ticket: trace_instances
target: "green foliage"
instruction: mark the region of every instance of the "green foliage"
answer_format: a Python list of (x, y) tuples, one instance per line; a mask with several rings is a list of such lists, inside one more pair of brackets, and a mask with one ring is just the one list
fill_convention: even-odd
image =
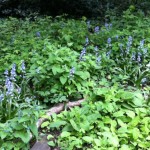
[[(109, 88), (94, 88), (93, 92), (90, 95), (82, 105), (82, 107), (77, 107), (73, 108), (69, 111), (64, 111), (57, 115), (53, 115), (50, 121), (46, 122), (47, 129), (51, 132), (56, 129), (60, 131), (61, 133), (55, 145), (57, 145), (63, 149), (71, 150), (74, 149), (105, 149), (106, 147), (110, 149), (124, 149), (126, 146), (129, 149), (142, 148), (144, 149), (149, 148), (149, 135), (150, 129), (149, 125), (150, 117), (149, 118), (150, 108), (149, 110), (150, 101), (148, 100), (146, 101), (142, 95), (141, 91), (134, 91), (136, 90), (129, 91), (125, 91), (122, 89), (120, 89), (116, 86)], [(42, 127), (45, 127), (44, 122)], [(51, 141), (51, 139), (48, 140)]]
[[(23, 149), (29, 149), (29, 142), (31, 138), (31, 135), (36, 137), (37, 139), (38, 135), (38, 130), (36, 124), (39, 114), (40, 106), (38, 106), (36, 101), (32, 94), (28, 91), (28, 86), (26, 82), (27, 78), (26, 79), (25, 69), (25, 65), (23, 61), (21, 67), (22, 73), (21, 71), (22, 74), (20, 78), (16, 73), (16, 66), (17, 65), (13, 64), (11, 71), (6, 70), (4, 74), (6, 78), (4, 87), (0, 90), (0, 142), (0, 148), (3, 149), (9, 149), (7, 150), (16, 149), (16, 150)], [(16, 81), (20, 79), (21, 80), (19, 85), (16, 84)]]
[[(149, 85), (149, 62), (149, 27), (150, 23), (148, 17), (142, 18), (145, 16), (140, 12), (136, 15), (129, 10), (124, 12), (122, 19), (121, 17), (117, 20), (112, 20), (112, 25), (107, 23), (103, 26), (101, 22), (92, 21), (87, 23), (85, 17), (80, 20), (75, 20), (73, 19), (67, 20), (60, 17), (53, 19), (49, 17), (43, 18), (38, 18), (32, 23), (28, 18), (25, 21), (12, 18), (5, 20), (1, 20), (1, 33), (0, 38), (2, 42), (1, 47), (2, 55), (3, 59), (0, 60), (0, 64), (5, 64), (0, 70), (1, 73), (13, 63), (19, 64), (21, 60), (25, 60), (27, 67), (27, 74), (32, 92), (37, 95), (38, 98), (45, 102), (56, 103), (69, 100), (73, 98), (81, 97), (94, 86), (101, 84), (102, 79), (110, 81), (110, 85), (116, 82), (120, 83), (124, 86), (131, 85), (140, 88), (144, 85)], [(81, 55), (84, 50), (84, 46), (86, 49), (86, 55), (80, 60)], [(73, 77), (70, 77), (71, 69), (74, 69), (74, 73)], [(100, 26), (100, 31), (95, 31), (96, 26)], [(111, 43), (106, 42), (110, 38)], [(143, 47), (141, 45), (143, 41)]]
[(10, 150), (15, 149), (17, 150), (22, 149), (29, 149), (29, 143), (31, 136), (32, 135), (36, 137), (37, 139), (38, 135), (38, 132), (36, 124), (37, 120), (39, 116), (39, 112), (36, 105), (36, 107), (27, 108), (22, 110), (21, 112), (21, 116), (17, 115), (12, 119), (10, 120), (8, 120), (4, 123), (0, 123), (0, 145), (1, 149), (6, 149)]
[[(112, 17), (111, 22), (107, 20), (105, 24), (98, 20), (87, 20), (84, 16), (81, 20), (65, 19), (60, 16), (53, 18), (49, 17), (37, 18), (35, 17), (33, 22), (29, 17), (24, 20), (12, 18), (4, 19), (0, 19), (0, 47), (1, 55), (0, 64), (3, 64), (0, 68), (0, 140), (1, 147), (5, 149), (22, 149), (27, 146), (32, 132), (37, 138), (37, 132), (36, 123), (39, 113), (36, 99), (43, 103), (49, 104), (54, 103), (65, 102), (87, 97), (82, 107), (71, 108), (70, 112), (66, 110), (59, 115), (53, 114), (52, 118), (43, 123), (41, 127), (49, 130), (53, 129), (61, 132), (60, 136), (56, 142), (54, 135), (48, 136), (48, 144), (53, 147), (58, 145), (63, 149), (103, 149), (107, 148), (112, 149), (145, 149), (150, 147), (149, 142), (149, 115), (150, 67), (150, 49), (149, 28), (150, 24), (149, 17), (145, 17), (141, 11), (135, 14), (134, 7), (131, 7), (124, 12), (122, 17)], [(26, 73), (20, 66), (23, 61), (26, 65)], [(3, 74), (6, 69), (11, 70), (10, 72)], [(110, 18), (109, 11), (106, 17)], [(21, 93), (17, 91), (21, 87)], [(5, 77), (7, 82), (4, 85)], [(14, 69), (15, 63), (17, 67)]]

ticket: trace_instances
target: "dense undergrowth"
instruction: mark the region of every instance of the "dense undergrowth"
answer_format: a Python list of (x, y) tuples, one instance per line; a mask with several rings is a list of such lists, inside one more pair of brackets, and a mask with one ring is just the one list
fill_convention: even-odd
[[(31, 133), (37, 137), (37, 133), (36, 122), (39, 116), (39, 106), (45, 106), (49, 107), (53, 104), (84, 98), (87, 99), (81, 108), (77, 107), (68, 111), (63, 111), (59, 116), (54, 115), (46, 125), (50, 132), (54, 127), (62, 133), (57, 142), (49, 135), (48, 140), (53, 139), (48, 144), (52, 146), (58, 146), (62, 149), (120, 149), (147, 149), (150, 147), (149, 142), (150, 138), (149, 136), (150, 128), (149, 123), (150, 119), (149, 115), (150, 87), (150, 37), (150, 25), (149, 16), (145, 17), (141, 12), (135, 14), (130, 10), (126, 10), (121, 18), (112, 17), (113, 19), (105, 24), (98, 20), (87, 20), (84, 16), (81, 20), (67, 19), (60, 17), (53, 18), (49, 17), (37, 18), (33, 21), (28, 18), (21, 20), (15, 18), (3, 19), (0, 20), (0, 47), (1, 55), (0, 64), (2, 64), (0, 68), (0, 129), (0, 145), (1, 149), (28, 149), (26, 145), (29, 143)], [(5, 130), (6, 126), (8, 130)]]

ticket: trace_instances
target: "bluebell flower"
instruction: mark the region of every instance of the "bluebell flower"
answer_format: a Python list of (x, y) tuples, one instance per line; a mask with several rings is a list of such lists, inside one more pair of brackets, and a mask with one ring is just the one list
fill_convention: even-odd
[(96, 26), (94, 30), (95, 33), (99, 32), (100, 29), (99, 26)]
[(7, 71), (6, 69), (4, 73), (4, 74), (6, 78), (9, 74), (8, 69)]
[(96, 58), (96, 63), (99, 64), (101, 63), (101, 56), (100, 56)]
[(126, 53), (129, 53), (132, 43), (132, 39), (133, 41), (132, 36), (129, 36), (128, 39), (126, 50)]
[(85, 46), (81, 52), (79, 59), (81, 61), (82, 61), (84, 56), (85, 56), (86, 52), (86, 49)]
[(87, 21), (87, 25), (89, 29), (90, 27), (90, 21)]
[(116, 35), (116, 39), (120, 38), (118, 37), (120, 36)]
[(108, 58), (109, 58), (111, 54), (111, 50), (107, 52), (106, 55)]
[(18, 112), (18, 117), (20, 120), (23, 115), (22, 111), (19, 109)]
[(133, 61), (136, 60), (136, 54), (134, 53), (133, 52), (131, 58)]
[(105, 27), (108, 31), (109, 27), (109, 24), (107, 23), (105, 23)]
[(107, 42), (110, 46), (111, 42), (111, 38), (108, 38), (107, 41)]
[(139, 52), (138, 53), (137, 60), (140, 64), (141, 61), (141, 57), (143, 55)]
[(144, 44), (145, 40), (144, 39), (140, 41), (140, 48), (143, 49), (144, 48)]
[(1, 103), (4, 99), (4, 94), (1, 94), (0, 97), (0, 101)]
[(36, 32), (36, 36), (38, 37), (42, 37), (41, 36), (40, 32)]
[(147, 53), (147, 48), (143, 48), (143, 54), (146, 55)]
[(110, 23), (109, 26), (109, 28), (112, 28), (112, 23)]
[(21, 92), (21, 88), (18, 88), (17, 91), (19, 95)]
[(112, 24), (110, 23), (111, 24), (105, 23), (105, 27), (107, 31), (108, 30), (112, 28)]
[(107, 41), (108, 47), (111, 47), (111, 40), (112, 42), (111, 38), (108, 38)]
[(98, 53), (98, 46), (95, 46), (94, 50), (97, 57)]
[(70, 71), (70, 73), (69, 77), (74, 77), (75, 69), (75, 67), (72, 67)]
[(13, 64), (11, 71), (11, 75), (10, 79), (13, 81), (16, 81), (15, 76), (16, 78), (16, 64)]
[(6, 91), (6, 95), (9, 96), (9, 95), (12, 96), (13, 95), (14, 87), (13, 82), (10, 81), (9, 77), (7, 77), (5, 83)]
[(147, 82), (147, 78), (143, 78), (141, 81), (142, 84), (145, 84)]
[(123, 44), (121, 44), (123, 43), (119, 44), (120, 50), (120, 56), (123, 56), (123, 52), (124, 54), (123, 49)]
[(85, 45), (86, 47), (89, 43), (89, 40), (87, 36), (86, 38), (85, 42), (86, 41)]
[(21, 70), (24, 74), (25, 72), (25, 68), (26, 70), (25, 65), (24, 61), (23, 60), (21, 66)]

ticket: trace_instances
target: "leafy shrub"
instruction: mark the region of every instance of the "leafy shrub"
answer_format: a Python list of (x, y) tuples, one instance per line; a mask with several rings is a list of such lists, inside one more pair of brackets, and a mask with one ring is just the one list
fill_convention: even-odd
[(73, 108), (69, 111), (65, 111), (60, 114), (56, 115), (54, 114), (50, 120), (42, 124), (42, 128), (46, 127), (53, 134), (53, 130), (57, 130), (62, 133), (57, 137), (58, 139), (55, 144), (54, 138), (49, 139), (51, 145), (53, 141), (53, 146), (58, 145), (62, 149), (72, 150), (73, 149), (103, 149), (107, 148), (116, 149), (122, 149), (126, 148), (131, 149), (137, 149), (142, 148), (144, 149), (149, 148), (149, 134), (150, 130), (149, 125), (150, 118), (149, 115), (150, 111), (149, 107), (150, 103), (150, 99), (144, 99), (141, 92), (133, 89), (129, 91), (126, 91), (122, 89), (118, 89), (117, 85), (112, 87), (94, 88), (93, 91), (83, 104), (81, 108), (77, 107)]

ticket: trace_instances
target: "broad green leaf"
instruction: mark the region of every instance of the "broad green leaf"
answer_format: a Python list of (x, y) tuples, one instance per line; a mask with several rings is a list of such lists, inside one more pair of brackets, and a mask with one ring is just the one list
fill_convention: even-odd
[(9, 134), (3, 131), (0, 131), (0, 135), (1, 139), (3, 139), (7, 137), (8, 135)]
[(64, 69), (60, 68), (60, 66), (55, 65), (52, 67), (52, 71), (55, 76), (57, 73), (61, 73), (63, 70)]
[(54, 136), (50, 134), (47, 136), (47, 140), (49, 140), (53, 138), (54, 138)]
[(134, 128), (133, 131), (131, 128), (133, 136), (133, 137), (135, 140), (138, 139), (138, 138), (140, 135), (141, 134), (138, 128)]
[(64, 131), (61, 133), (61, 137), (63, 138), (68, 137), (72, 134), (70, 132)]
[(49, 140), (48, 145), (54, 147), (55, 145), (56, 144), (52, 141), (50, 141)]
[(21, 138), (24, 143), (28, 143), (30, 141), (30, 137), (31, 133), (28, 131), (24, 132), (26, 131), (16, 131), (15, 133), (14, 131), (14, 136), (17, 138)]
[(82, 139), (87, 142), (90, 143), (93, 141), (93, 138), (89, 136), (83, 136)]
[(126, 126), (127, 128), (127, 124), (125, 124), (122, 120), (118, 119), (117, 120), (117, 121), (120, 126), (125, 128)]
[(143, 107), (144, 98), (141, 93), (134, 93), (133, 103), (137, 106), (141, 107), (142, 105)]
[(96, 146), (101, 146), (101, 140), (99, 139), (94, 139), (94, 142)]
[(138, 125), (138, 123), (140, 123), (141, 122), (139, 116), (137, 116), (133, 118), (129, 124), (134, 127)]
[(67, 77), (61, 76), (60, 78), (60, 82), (62, 83), (63, 86), (66, 82), (67, 80)]
[(124, 116), (124, 112), (125, 113), (123, 110), (119, 110), (121, 111), (118, 111), (114, 113), (113, 114), (114, 117), (120, 117)]
[(85, 71), (81, 72), (83, 71), (76, 71), (75, 74), (79, 76), (84, 80), (88, 79), (90, 76), (89, 72)]
[(117, 136), (115, 136), (111, 135), (113, 136), (109, 137), (110, 142), (114, 147), (118, 147), (119, 145), (119, 140)]
[(41, 128), (47, 127), (50, 123), (49, 121), (46, 121), (42, 123)]
[(59, 128), (61, 126), (66, 124), (66, 121), (57, 121), (50, 123), (50, 127), (53, 128)]
[(121, 145), (121, 146), (120, 150), (130, 150), (129, 146), (125, 144)]
[(127, 110), (126, 113), (129, 117), (133, 119), (135, 117), (135, 113), (133, 111)]
[(135, 95), (131, 92), (124, 91), (124, 93), (123, 91), (121, 95), (120, 95), (122, 99), (129, 100), (127, 99), (132, 99), (134, 96)]
[(33, 133), (36, 138), (38, 138), (38, 129), (36, 125), (36, 123), (34, 123), (30, 125), (30, 129), (32, 133)]

